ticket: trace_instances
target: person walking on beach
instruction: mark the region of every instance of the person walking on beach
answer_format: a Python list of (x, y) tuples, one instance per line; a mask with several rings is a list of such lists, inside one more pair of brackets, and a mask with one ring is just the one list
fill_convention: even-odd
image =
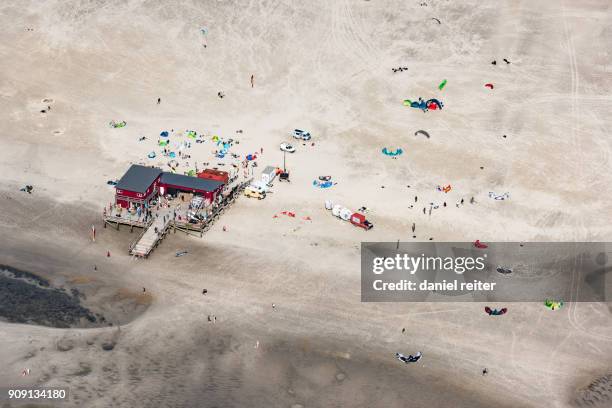
[(253, 89), (254, 85), (254, 75), (252, 74), (250, 79), (251, 83), (251, 86)]
[(485, 367), (482, 371), (482, 375), (485, 376), (488, 374), (488, 369)]
[(158, 97), (157, 102), (158, 105), (160, 105), (161, 101), (161, 99), (162, 98)]

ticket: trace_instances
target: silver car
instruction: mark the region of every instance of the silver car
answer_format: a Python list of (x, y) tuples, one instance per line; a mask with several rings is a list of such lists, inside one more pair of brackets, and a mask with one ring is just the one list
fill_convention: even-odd
[(311, 135), (310, 133), (303, 130), (298, 129), (294, 129), (292, 133), (293, 137), (297, 139), (305, 140), (309, 140), (311, 139)]

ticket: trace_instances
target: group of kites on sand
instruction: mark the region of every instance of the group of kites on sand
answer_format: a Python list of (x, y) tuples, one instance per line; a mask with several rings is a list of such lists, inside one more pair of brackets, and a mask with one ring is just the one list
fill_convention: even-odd
[[(441, 110), (444, 106), (443, 102), (435, 98), (425, 99), (419, 97), (416, 101), (408, 99), (403, 100), (404, 106), (420, 109), (424, 112), (431, 110)], [(406, 364), (415, 363), (421, 360), (423, 355), (420, 350), (414, 354), (405, 355), (399, 352), (395, 352), (396, 359)], [(508, 308), (504, 307), (499, 308), (484, 306), (484, 312), (490, 316), (502, 316), (508, 313)], [(550, 310), (556, 310), (562, 308), (564, 303), (562, 300), (546, 299), (543, 305)], [(394, 157), (403, 154), (403, 149), (397, 147), (395, 150), (385, 147), (382, 151), (383, 154)], [(496, 200), (506, 200), (510, 198), (509, 192), (501, 193), (489, 192), (489, 198)], [(432, 210), (440, 208), (438, 204), (431, 202), (428, 210), (427, 206), (423, 207), (423, 214), (427, 214), (431, 215)], [(513, 272), (511, 268), (500, 266), (496, 269), (499, 274), (508, 276)], [(485, 249), (489, 246), (477, 239), (473, 244), (476, 249)], [(436, 190), (447, 193), (453, 188), (449, 185), (438, 186)], [(428, 139), (432, 136), (426, 130), (419, 130), (415, 132), (415, 136), (421, 134)], [(391, 68), (394, 73), (401, 72), (408, 69), (408, 67)], [(441, 92), (447, 84), (446, 78), (439, 84), (438, 88)], [(485, 87), (493, 90), (495, 84), (486, 82)], [(412, 226), (413, 238), (416, 238), (415, 232), (417, 224), (413, 223)], [(486, 367), (481, 370), (483, 376), (487, 375), (489, 371)], [(457, 208), (465, 203), (463, 198), (456, 204)], [(507, 64), (512, 64), (506, 57), (502, 60)], [(470, 198), (470, 205), (475, 203), (474, 197)], [(492, 60), (491, 65), (497, 65), (497, 60)], [(418, 196), (414, 196), (415, 205), (418, 201)], [(446, 208), (447, 204), (445, 200), (441, 206)], [(406, 332), (406, 328), (402, 328), (402, 335)], [(409, 209), (415, 206), (410, 204)], [(507, 134), (502, 136), (507, 139)], [(433, 236), (428, 239), (433, 241)], [(481, 165), (480, 170), (485, 169)], [(420, 5), (427, 5), (424, 2)]]

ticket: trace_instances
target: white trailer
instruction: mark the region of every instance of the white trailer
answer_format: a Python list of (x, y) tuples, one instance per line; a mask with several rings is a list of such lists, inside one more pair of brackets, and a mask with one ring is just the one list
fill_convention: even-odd
[(267, 166), (262, 172), (261, 176), (261, 180), (266, 184), (270, 184), (272, 183), (276, 176), (276, 168), (272, 166)]

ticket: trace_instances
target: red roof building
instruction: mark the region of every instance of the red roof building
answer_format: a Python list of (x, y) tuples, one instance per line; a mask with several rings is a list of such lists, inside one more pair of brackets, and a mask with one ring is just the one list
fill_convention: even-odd
[(157, 197), (159, 190), (160, 179), (163, 173), (159, 168), (148, 167), (137, 165), (132, 165), (115, 186), (116, 192), (116, 204), (124, 208), (128, 208), (132, 205), (142, 205)]
[[(158, 197), (159, 194), (169, 194), (173, 195), (180, 192), (191, 193), (202, 196), (207, 200), (214, 202), (216, 198), (220, 196), (226, 181), (208, 178), (195, 177), (166, 172), (158, 168), (141, 166), (142, 165), (132, 165), (115, 186), (116, 192), (115, 200), (117, 205), (126, 208), (147, 204), (152, 200)], [(228, 177), (226, 172), (220, 171), (213, 174), (215, 177), (220, 178)]]
[(229, 182), (229, 173), (225, 171), (209, 169), (206, 169), (201, 172), (197, 174), (198, 178), (220, 181), (226, 184)]

